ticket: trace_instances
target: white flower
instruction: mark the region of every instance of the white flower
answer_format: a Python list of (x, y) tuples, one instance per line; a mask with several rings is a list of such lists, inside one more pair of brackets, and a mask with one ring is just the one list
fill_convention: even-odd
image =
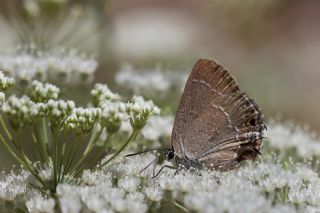
[(27, 208), (30, 213), (51, 213), (55, 212), (54, 210), (55, 206), (55, 202), (53, 198), (45, 198), (40, 195), (35, 195), (28, 201), (26, 203)]
[(95, 84), (94, 89), (91, 90), (91, 94), (93, 97), (93, 103), (97, 106), (102, 102), (107, 100), (112, 101), (120, 100), (120, 96), (118, 94), (114, 93), (110, 90), (106, 84), (102, 84), (99, 83)]
[(14, 200), (16, 197), (17, 196), (25, 193), (26, 191), (26, 185), (15, 185), (11, 183), (0, 182), (0, 199), (10, 201)]
[(13, 78), (5, 76), (1, 70), (0, 73), (0, 91), (5, 91), (10, 87), (14, 85), (15, 81)]
[(165, 190), (171, 191), (172, 190), (176, 187), (175, 182), (176, 181), (174, 181), (172, 176), (165, 175), (161, 175), (159, 178), (159, 184), (162, 189)]
[(311, 133), (304, 129), (300, 127), (288, 122), (283, 124), (272, 121), (268, 126), (268, 130), (266, 136), (270, 138), (270, 145), (281, 150), (289, 148), (295, 148), (298, 155), (304, 158), (308, 158), (314, 156), (320, 155), (320, 144), (317, 134)]
[(5, 93), (1, 92), (0, 93), (0, 106), (4, 104), (3, 103), (5, 102)]
[(59, 83), (69, 83), (78, 84), (92, 80), (95, 71), (98, 65), (96, 61), (91, 57), (89, 57), (82, 53), (80, 53), (76, 50), (66, 50), (62, 48), (54, 48), (44, 51), (38, 51), (31, 47), (23, 47), (13, 51), (0, 54), (0, 67), (2, 67), (5, 72), (16, 78), (18, 82), (30, 83), (33, 79), (39, 79), (43, 81), (54, 80), (59, 81)]
[(41, 82), (34, 80), (36, 81), (32, 81), (31, 88), (31, 90), (30, 88), (32, 98), (37, 102), (46, 102), (51, 99), (57, 99), (59, 95), (60, 91), (60, 89), (52, 84), (46, 83), (45, 84)]
[(136, 213), (145, 212), (147, 211), (148, 207), (145, 202), (143, 194), (139, 192), (132, 192), (134, 193), (129, 193), (126, 197), (126, 208), (128, 212)]
[(2, 110), (8, 117), (10, 121), (11, 126), (16, 129), (24, 126), (27, 124), (32, 122), (39, 114), (38, 108), (37, 108), (35, 103), (33, 101), (32, 102), (28, 96), (23, 96), (19, 98), (14, 95), (13, 95), (8, 98), (8, 99), (2, 106)]
[(79, 196), (79, 191), (76, 186), (74, 186), (66, 184), (59, 184), (57, 187), (56, 192), (57, 190), (57, 195), (59, 196), (59, 200), (60, 206), (62, 213), (79, 213), (82, 207)]
[(295, 212), (297, 211), (295, 207), (293, 206), (285, 205), (277, 204), (271, 208), (270, 211), (270, 212), (277, 213), (290, 213)]
[(116, 73), (115, 79), (117, 83), (134, 90), (134, 92), (139, 92), (143, 90), (148, 90), (152, 89), (158, 92), (162, 92), (168, 90), (171, 85), (171, 82), (169, 78), (158, 69), (159, 70), (153, 70), (142, 72), (135, 71), (130, 65), (126, 64), (124, 65), (123, 65), (121, 70)]
[(53, 126), (55, 128), (59, 127), (66, 117), (70, 115), (75, 107), (75, 103), (73, 101), (57, 100), (50, 99), (45, 105), (45, 110), (46, 116), (50, 119)]
[(72, 114), (70, 115), (65, 119), (64, 126), (70, 129), (75, 130), (75, 132), (80, 134), (89, 132), (93, 127), (98, 120), (99, 120), (101, 113), (101, 109), (99, 108), (84, 108), (80, 107), (78, 108), (74, 108)]
[(112, 178), (110, 173), (106, 173), (102, 171), (97, 171), (91, 172), (90, 170), (86, 170), (82, 172), (81, 182), (88, 185), (102, 185), (105, 187), (111, 187), (112, 185)]
[(151, 100), (147, 101), (145, 101), (143, 97), (139, 96), (133, 96), (132, 101), (131, 103), (128, 103), (127, 108), (128, 113), (130, 117), (130, 122), (132, 127), (136, 129), (142, 129), (145, 125), (150, 115), (156, 115), (160, 113), (160, 109), (156, 106), (154, 104)]
[(11, 201), (13, 200), (19, 195), (25, 194), (27, 191), (27, 184), (26, 182), (30, 175), (29, 173), (23, 170), (17, 174), (13, 172), (9, 173), (4, 176), (0, 176), (0, 199), (3, 200)]
[(123, 189), (127, 192), (132, 192), (136, 191), (140, 183), (140, 179), (139, 178), (131, 177), (126, 176), (126, 177), (119, 180), (118, 186)]
[[(148, 153), (138, 156), (133, 156), (129, 158), (119, 157), (106, 166), (108, 172), (112, 172), (112, 174), (116, 177), (120, 178), (125, 176), (136, 175), (140, 175), (140, 171), (147, 165), (155, 159), (157, 157), (152, 153)], [(102, 161), (102, 163), (106, 160), (110, 158), (111, 157), (107, 155)]]
[(50, 160), (48, 164), (44, 165), (42, 165), (39, 163), (35, 163), (34, 166), (38, 169), (40, 177), (47, 181), (50, 180), (54, 179), (53, 178), (54, 169), (53, 168), (52, 161)]
[(122, 121), (128, 117), (126, 111), (127, 107), (125, 103), (119, 102), (104, 101), (99, 104), (99, 105), (102, 109), (101, 118), (100, 117), (100, 122), (102, 126), (106, 127), (108, 133), (114, 133), (118, 131), (121, 125)]
[(154, 183), (154, 185), (150, 184), (151, 185), (145, 188), (145, 193), (148, 199), (152, 201), (157, 202), (161, 201), (163, 197), (163, 191), (160, 187), (159, 185), (155, 185)]

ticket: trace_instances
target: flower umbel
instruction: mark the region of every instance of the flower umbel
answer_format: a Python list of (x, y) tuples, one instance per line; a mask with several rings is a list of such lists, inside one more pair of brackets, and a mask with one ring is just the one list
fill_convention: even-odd
[(15, 82), (14, 78), (8, 77), (4, 75), (2, 71), (0, 71), (0, 91), (5, 91), (9, 88), (15, 84)]
[(75, 84), (73, 85), (84, 83), (91, 81), (98, 65), (97, 61), (92, 57), (86, 55), (74, 49), (68, 50), (64, 48), (55, 47), (48, 50), (40, 51), (36, 50), (33, 46), (24, 46), (26, 47), (19, 48), (0, 54), (0, 66), (6, 74), (8, 74), (16, 79), (21, 84), (29, 84), (31, 81), (36, 79), (42, 81), (55, 81), (61, 84)]
[(112, 134), (118, 131), (120, 127), (123, 120), (127, 118), (126, 108), (127, 108), (126, 104), (122, 102), (120, 102), (104, 101), (100, 103), (100, 107), (102, 108), (101, 118), (100, 122), (102, 126), (106, 128), (107, 132)]
[(60, 89), (52, 84), (46, 83), (45, 84), (41, 82), (34, 80), (36, 81), (32, 81), (31, 87), (30, 91), (32, 99), (36, 102), (46, 102), (51, 99), (57, 99), (59, 95), (60, 91)]
[(68, 100), (69, 101), (61, 100), (55, 100), (51, 99), (45, 105), (45, 114), (48, 119), (52, 122), (52, 128), (55, 129), (60, 128), (60, 125), (62, 125), (65, 118), (72, 113), (74, 108), (75, 108), (75, 104), (74, 101)]
[(74, 108), (72, 114), (70, 115), (65, 119), (64, 126), (69, 129), (73, 130), (77, 134), (83, 134), (88, 133), (99, 119), (100, 118), (101, 110), (100, 108), (85, 108), (79, 107), (81, 108)]
[[(0, 140), (7, 150), (34, 178), (31, 183), (35, 188), (48, 195), (56, 193), (58, 184), (67, 181), (73, 181), (82, 174), (84, 170), (95, 167), (99, 161), (103, 158), (108, 140), (102, 144), (97, 142), (102, 132), (108, 132), (108, 139), (113, 134), (117, 133), (122, 123), (128, 116), (127, 104), (120, 101), (120, 96), (110, 91), (107, 85), (97, 83), (92, 91), (96, 107), (76, 107), (75, 101), (69, 100), (59, 99), (60, 89), (55, 85), (34, 80), (30, 86), (28, 96), (17, 97), (16, 95), (11, 95), (5, 101), (5, 94), (1, 91), (0, 98), (2, 103), (1, 111), (6, 116), (14, 132), (10, 131), (4, 119), (0, 115), (0, 124), (5, 136), (0, 135)], [(141, 98), (134, 98), (135, 102), (134, 109), (136, 123), (142, 122), (145, 123), (150, 115), (154, 114), (157, 109), (151, 101), (146, 102)], [(47, 199), (43, 197), (38, 197), (28, 201), (27, 204), (28, 209), (34, 211), (41, 211), (41, 209), (50, 212), (55, 204), (54, 200)], [(111, 158), (98, 166), (102, 166), (110, 162), (123, 151), (130, 141), (134, 140), (140, 130), (144, 125), (140, 124), (139, 129), (134, 129), (130, 136), (120, 148), (113, 154)], [(25, 143), (22, 143), (22, 139), (32, 141), (34, 150), (38, 156), (36, 162), (33, 162), (26, 153)], [(6, 77), (0, 73), (0, 82), (3, 91), (12, 85), (15, 81), (10, 78)], [(28, 130), (30, 139), (26, 137), (22, 138), (22, 130)], [(130, 181), (123, 184), (125, 190), (130, 190)], [(11, 193), (13, 197), (21, 192), (17, 191)]]
[(96, 85), (95, 83), (94, 89), (91, 90), (91, 94), (93, 98), (93, 102), (95, 106), (97, 106), (102, 102), (107, 100), (114, 101), (120, 100), (120, 96), (118, 94), (114, 93), (109, 89), (107, 85), (98, 83)]
[(143, 97), (139, 96), (133, 96), (132, 101), (133, 102), (129, 103), (128, 102), (127, 111), (130, 117), (130, 122), (131, 126), (135, 129), (142, 129), (145, 125), (150, 115), (156, 115), (160, 113), (160, 109), (156, 106), (154, 104), (151, 100), (147, 101), (145, 101)]
[(28, 124), (31, 124), (39, 114), (39, 111), (36, 104), (32, 101), (30, 99), (28, 96), (23, 96), (19, 98), (14, 95), (13, 95), (8, 98), (8, 99), (2, 106), (2, 110), (4, 114), (6, 114), (13, 129), (18, 129)]

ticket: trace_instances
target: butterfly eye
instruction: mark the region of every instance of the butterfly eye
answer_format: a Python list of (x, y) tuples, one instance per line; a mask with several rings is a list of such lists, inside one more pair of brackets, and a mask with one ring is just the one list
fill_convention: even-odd
[(174, 153), (171, 149), (167, 154), (167, 160), (170, 160), (174, 158)]

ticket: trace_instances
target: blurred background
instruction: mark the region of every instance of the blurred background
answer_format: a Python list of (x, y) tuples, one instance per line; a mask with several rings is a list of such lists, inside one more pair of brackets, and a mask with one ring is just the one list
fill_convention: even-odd
[(99, 64), (94, 81), (108, 84), (116, 93), (127, 94), (140, 93), (152, 99), (171, 114), (175, 112), (186, 78), (196, 60), (200, 58), (214, 59), (226, 67), (238, 80), (242, 88), (255, 98), (265, 113), (267, 118), (274, 117), (279, 114), (286, 120), (289, 119), (301, 124), (309, 124), (313, 130), (320, 131), (320, 69), (320, 12), (320, 2), (315, 0), (266, 0), (262, 1), (252, 0), (230, 0), (226, 1), (212, 0), (197, 1), (193, 0), (90, 0), (1, 0), (0, 15), (0, 51), (22, 44), (35, 44), (37, 48), (44, 49), (53, 46), (60, 46), (79, 49), (87, 54), (94, 54)]

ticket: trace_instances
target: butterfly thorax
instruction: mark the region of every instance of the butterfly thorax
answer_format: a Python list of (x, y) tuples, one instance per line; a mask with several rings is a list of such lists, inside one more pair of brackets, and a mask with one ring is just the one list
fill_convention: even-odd
[(165, 154), (165, 156), (166, 160), (173, 163), (176, 168), (177, 168), (181, 166), (185, 169), (188, 170), (191, 168), (200, 169), (204, 168), (203, 167), (203, 163), (202, 165), (198, 160), (190, 159), (186, 156), (179, 158), (174, 151), (174, 149), (169, 149)]

